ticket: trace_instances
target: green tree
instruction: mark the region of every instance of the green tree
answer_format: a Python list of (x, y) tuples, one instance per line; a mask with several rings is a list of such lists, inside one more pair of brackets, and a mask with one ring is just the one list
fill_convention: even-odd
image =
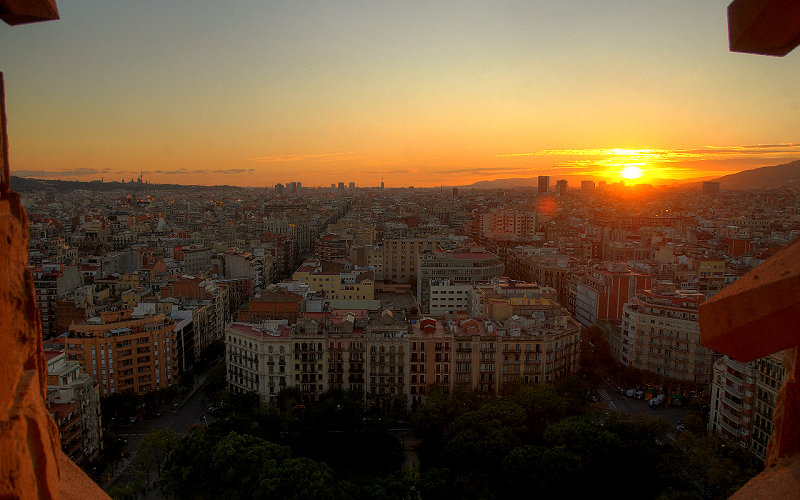
[(206, 382), (203, 389), (203, 392), (206, 398), (217, 403), (225, 398), (227, 392), (226, 369), (225, 363), (221, 363), (211, 367), (207, 372), (206, 377)]
[(612, 457), (621, 448), (621, 441), (618, 436), (608, 431), (595, 422), (583, 417), (569, 417), (548, 427), (544, 434), (545, 442), (550, 446), (561, 446), (580, 459), (580, 465), (584, 468), (594, 465), (595, 461), (601, 462)]
[(568, 495), (573, 489), (570, 485), (577, 478), (579, 459), (564, 446), (558, 446), (550, 448), (526, 445), (515, 449), (504, 458), (501, 465), (503, 477), (503, 490), (509, 498), (529, 498), (540, 495), (545, 497), (560, 496)]
[(152, 463), (159, 474), (169, 455), (179, 442), (179, 437), (172, 429), (166, 428), (150, 430), (143, 438), (140, 449), (138, 458), (142, 458), (143, 463)]
[(294, 458), (283, 461), (278, 468), (275, 476), (267, 482), (275, 486), (274, 490), (262, 492), (260, 489), (256, 497), (266, 499), (278, 498), (288, 500), (325, 499), (329, 494), (334, 483), (331, 469), (325, 464), (306, 458)]
[(541, 384), (534, 386), (521, 386), (509, 397), (523, 407), (526, 412), (526, 424), (528, 435), (527, 441), (534, 443), (540, 443), (544, 432), (548, 426), (561, 420), (567, 413), (568, 404), (566, 398), (560, 395), (552, 385)]
[(141, 487), (138, 481), (128, 482), (129, 483), (116, 484), (107, 490), (108, 496), (115, 500), (125, 500), (131, 498)]

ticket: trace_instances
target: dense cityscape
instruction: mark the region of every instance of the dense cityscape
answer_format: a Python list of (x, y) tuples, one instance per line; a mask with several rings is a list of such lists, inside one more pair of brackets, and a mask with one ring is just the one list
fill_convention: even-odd
[(515, 500), (599, 497), (654, 500), (759, 500), (800, 497), (800, 155), (799, 66), (783, 59), (800, 44), (800, 6), (790, 0), (732, 0), (728, 6), (715, 2), (431, 2), (378, 0), (345, 2), (88, 2), (1, 0), (0, 5), (0, 449), (0, 500)]
[[(309, 189), (294, 181), (268, 188), (167, 188), (138, 180), (104, 187), (102, 181), (67, 190), (58, 181), (21, 194), (30, 222), (29, 268), (33, 274), (48, 363), (48, 406), (60, 430), (63, 451), (119, 499), (131, 495), (130, 484), (151, 480), (144, 462), (131, 463), (118, 481), (114, 468), (135, 450), (123, 443), (141, 427), (155, 433), (166, 414), (178, 414), (192, 395), (204, 398), (175, 435), (223, 428), (249, 412), (320, 425), (325, 404), (354, 404), (363, 420), (404, 439), (400, 456), (378, 460), (390, 469), (416, 473), (405, 487), (431, 488), (432, 475), (448, 473), (469, 484), (471, 464), (449, 464), (435, 448), (451, 446), (425, 420), (436, 407), (456, 402), (477, 412), (522, 396), (530, 389), (555, 388), (567, 404), (558, 415), (605, 426), (627, 411), (628, 418), (662, 406), (668, 425), (647, 430), (662, 453), (691, 434), (727, 447), (752, 474), (765, 457), (777, 392), (785, 374), (780, 354), (743, 364), (699, 344), (698, 306), (800, 235), (800, 207), (796, 189), (781, 187), (742, 191), (720, 189), (719, 181), (668, 187), (582, 182), (579, 188), (540, 175), (537, 187), (504, 190), (356, 188), (353, 184)], [(682, 485), (662, 483), (642, 498), (690, 492), (723, 498), (732, 491), (691, 479)], [(495, 461), (504, 464), (522, 447), (496, 444)], [(292, 427), (284, 420), (273, 440), (289, 445)], [(557, 474), (540, 485), (542, 493), (567, 486)], [(168, 474), (160, 490), (184, 499), (194, 495), (170, 486)], [(516, 439), (517, 445), (546, 441), (546, 424), (536, 439)], [(479, 429), (471, 429), (471, 440), (489, 439)], [(499, 486), (470, 485), (500, 492)], [(743, 485), (746, 475), (725, 488)]]

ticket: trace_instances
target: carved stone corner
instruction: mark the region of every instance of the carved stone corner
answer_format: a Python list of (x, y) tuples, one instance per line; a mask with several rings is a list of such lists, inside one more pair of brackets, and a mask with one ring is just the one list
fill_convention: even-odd
[(42, 344), (41, 322), (36, 308), (32, 274), (27, 270), (28, 254), (28, 228), (27, 217), (17, 194), (9, 191), (0, 194), (0, 498), (12, 498), (20, 500), (93, 499), (108, 499), (104, 492), (63, 454), (57, 428), (46, 406), (46, 365)]

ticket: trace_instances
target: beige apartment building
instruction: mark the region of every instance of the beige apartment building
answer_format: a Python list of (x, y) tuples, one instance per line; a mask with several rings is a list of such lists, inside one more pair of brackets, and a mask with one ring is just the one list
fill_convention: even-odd
[(292, 343), (289, 337), (289, 331), (281, 321), (257, 324), (233, 323), (227, 327), (225, 336), (227, 373), (227, 381), (231, 392), (237, 393), (256, 392), (264, 402), (271, 402), (283, 388), (295, 385), (293, 379), (293, 366)]
[(408, 283), (412, 278), (416, 280), (418, 276), (418, 259), (423, 252), (432, 252), (440, 248), (445, 248), (451, 245), (452, 241), (448, 238), (404, 238), (400, 239), (384, 239), (384, 281), (398, 283)]
[(293, 273), (292, 280), (308, 285), (310, 292), (323, 292), (326, 300), (375, 300), (374, 273), (368, 269), (360, 269), (348, 271), (325, 271), (320, 263), (312, 261), (308, 261)]
[(98, 382), (101, 396), (107, 396), (115, 392), (131, 390), (139, 395), (159, 389), (165, 389), (177, 381), (178, 364), (174, 356), (174, 321), (162, 314), (133, 317), (131, 310), (124, 309), (117, 311), (107, 311), (80, 323), (71, 325), (67, 336), (58, 338), (65, 347), (68, 361), (79, 361), (83, 370)]
[(354, 390), (363, 393), (366, 402), (388, 410), (389, 403), (405, 396), (409, 405), (423, 403), (433, 386), (438, 386), (446, 393), (461, 390), (475, 391), (488, 398), (503, 395), (503, 386), (510, 384), (557, 383), (577, 373), (579, 365), (580, 324), (556, 304), (530, 318), (512, 317), (500, 322), (463, 315), (446, 319), (425, 317), (410, 324), (394, 317), (392, 310), (385, 310), (373, 317), (365, 310), (308, 313), (294, 325), (273, 326), (235, 323), (227, 328), (226, 347), (229, 365), (228, 381), (231, 390), (241, 392), (256, 391), (266, 403), (271, 401), (283, 387), (297, 387), (304, 401), (315, 401), (328, 389)]
[(674, 381), (683, 388), (704, 391), (711, 381), (713, 363), (718, 357), (712, 350), (701, 345), (698, 317), (698, 307), (706, 298), (700, 292), (677, 290), (674, 284), (661, 282), (656, 290), (641, 290), (624, 306), (621, 327), (621, 350), (619, 359), (623, 364), (647, 371)]

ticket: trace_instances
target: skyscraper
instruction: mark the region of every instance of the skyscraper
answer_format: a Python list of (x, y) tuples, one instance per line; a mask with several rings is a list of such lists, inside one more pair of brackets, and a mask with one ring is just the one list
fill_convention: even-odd
[(549, 176), (538, 176), (538, 193), (541, 194), (546, 194), (549, 190)]
[(560, 196), (566, 196), (567, 192), (567, 180), (561, 179), (563, 180), (558, 180), (556, 184), (556, 191), (559, 197)]
[(719, 194), (720, 184), (719, 182), (705, 181), (702, 186), (702, 194), (711, 197), (715, 197)]

